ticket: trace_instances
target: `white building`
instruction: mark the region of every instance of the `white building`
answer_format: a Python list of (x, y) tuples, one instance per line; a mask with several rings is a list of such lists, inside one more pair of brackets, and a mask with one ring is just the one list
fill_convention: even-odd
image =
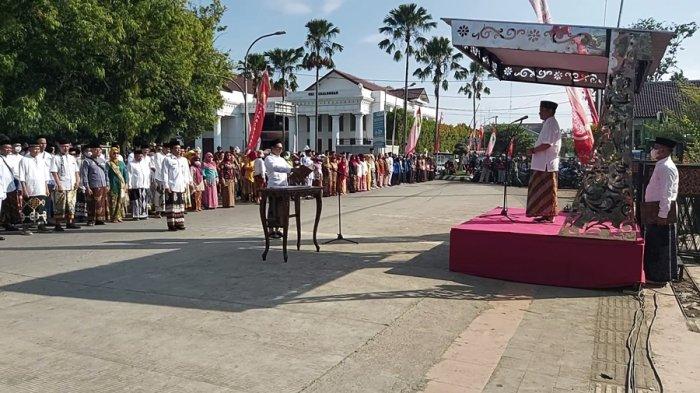
[[(274, 115), (275, 109), (279, 110), (282, 99), (280, 91), (271, 91), (267, 107), (267, 113), (263, 130), (262, 143), (263, 148), (273, 139), (283, 139), (289, 150), (298, 151), (307, 146), (314, 148), (312, 141), (316, 140), (316, 151), (336, 150), (336, 146), (351, 145), (373, 145), (373, 113), (403, 108), (403, 89), (394, 89), (378, 85), (338, 70), (332, 70), (319, 79), (319, 130), (316, 136), (315, 111), (315, 83), (303, 91), (287, 93), (286, 101), (296, 106), (297, 116), (290, 116), (287, 121), (286, 133), (282, 134), (282, 117)], [(244, 147), (243, 94), (240, 89), (244, 84), (241, 77), (228, 83), (221, 93), (224, 100), (224, 107), (217, 111), (218, 120), (214, 130), (203, 134), (195, 143), (206, 151), (212, 151), (220, 145), (226, 150), (231, 146)], [(433, 118), (434, 109), (428, 108), (428, 97), (424, 88), (409, 88), (408, 93), (408, 112), (414, 112), (417, 107), (422, 107), (423, 116)], [(255, 108), (255, 102), (251, 92), (254, 88), (249, 85), (248, 111), (252, 119)], [(391, 130), (387, 130), (387, 144), (391, 143)]]

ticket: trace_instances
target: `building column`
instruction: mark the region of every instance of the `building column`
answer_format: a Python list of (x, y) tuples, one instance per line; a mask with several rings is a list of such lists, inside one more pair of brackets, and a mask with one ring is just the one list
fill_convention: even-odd
[(368, 139), (373, 139), (373, 114), (371, 113), (365, 116), (365, 137)]
[(340, 115), (332, 115), (332, 147), (331, 145), (328, 150), (335, 151), (339, 143), (340, 135)]
[(308, 132), (309, 138), (309, 146), (312, 150), (316, 151), (316, 141), (317, 137), (316, 130), (316, 124), (317, 120), (315, 116), (311, 115), (309, 117), (310, 122), (309, 123), (309, 128)]
[(356, 127), (355, 132), (355, 144), (358, 145), (362, 144), (364, 135), (364, 130), (363, 132), (364, 125), (364, 121), (363, 114), (355, 114), (356, 121), (355, 124)]
[(221, 146), (222, 142), (222, 118), (221, 116), (217, 116), (216, 122), (214, 127), (213, 136), (214, 151), (216, 151), (217, 147)]

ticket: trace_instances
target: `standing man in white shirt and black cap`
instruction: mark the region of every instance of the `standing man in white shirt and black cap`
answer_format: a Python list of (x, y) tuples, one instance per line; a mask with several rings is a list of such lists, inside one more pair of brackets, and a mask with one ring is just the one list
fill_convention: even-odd
[(184, 194), (188, 191), (189, 187), (192, 182), (192, 178), (188, 160), (182, 155), (181, 143), (177, 140), (172, 140), (169, 145), (171, 154), (165, 157), (162, 163), (162, 175), (164, 187), (165, 201), (165, 211), (169, 231), (186, 230), (184, 215), (185, 209)]
[(80, 170), (74, 157), (69, 152), (71, 145), (67, 140), (63, 139), (58, 141), (59, 149), (59, 153), (53, 156), (50, 169), (50, 173), (55, 185), (52, 195), (53, 205), (53, 217), (55, 222), (55, 226), (54, 230), (60, 232), (64, 230), (61, 224), (65, 220), (67, 229), (81, 229), (75, 223), (75, 211), (77, 191), (80, 181)]
[(536, 217), (535, 222), (553, 222), (557, 212), (557, 197), (559, 161), (559, 154), (561, 147), (561, 131), (557, 121), (554, 116), (558, 105), (550, 101), (541, 101), (539, 113), (543, 125), (534, 148), (529, 150), (532, 155), (531, 166), (531, 174), (528, 191), (526, 214), (529, 217)]
[[(266, 157), (264, 161), (267, 178), (267, 187), (271, 188), (288, 187), (288, 176), (292, 168), (285, 159), (280, 156), (283, 151), (283, 145), (280, 141), (276, 141), (271, 148), (271, 154)], [(277, 238), (283, 237), (279, 229), (281, 225), (279, 218), (281, 212), (282, 200), (270, 196), (268, 212), (268, 221), (275, 229), (270, 237)]]
[(679, 179), (678, 170), (670, 157), (676, 145), (675, 141), (657, 136), (651, 154), (651, 158), (657, 161), (653, 172), (645, 191), (644, 203), (652, 207), (655, 217), (650, 217), (651, 222), (647, 222), (645, 226), (645, 238), (644, 265), (647, 283), (661, 285), (679, 278), (677, 258), (677, 238), (675, 220), (675, 203), (678, 193)]

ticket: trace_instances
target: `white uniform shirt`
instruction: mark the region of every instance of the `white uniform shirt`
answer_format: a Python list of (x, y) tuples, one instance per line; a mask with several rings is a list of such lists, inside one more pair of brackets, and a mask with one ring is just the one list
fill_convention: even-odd
[(391, 174), (394, 171), (393, 166), (393, 159), (391, 156), (387, 156), (385, 160), (386, 160), (387, 168), (387, 172)]
[(270, 154), (264, 161), (267, 174), (268, 183), (268, 187), (272, 188), (288, 186), (288, 175), (292, 168), (289, 165), (287, 161), (283, 158), (274, 154)]
[(3, 182), (0, 185), (0, 193), (7, 193), (12, 192), (16, 190), (15, 181), (15, 171), (10, 164), (7, 156), (0, 156), (0, 182)]
[(679, 177), (677, 168), (671, 159), (668, 157), (657, 162), (649, 182), (645, 191), (645, 202), (659, 202), (659, 209), (658, 218), (667, 218), (671, 206), (671, 202), (677, 199), (679, 183)]
[[(314, 162), (310, 156), (303, 155), (305, 156), (301, 157), (300, 164), (304, 166), (308, 167), (312, 170), (314, 166)], [(308, 175), (307, 180), (314, 180), (314, 175), (313, 171)]]
[[(38, 157), (43, 160), (43, 161), (45, 165), (45, 174), (48, 180), (48, 184), (53, 185), (54, 185), (54, 182), (52, 177), (50, 173), (50, 169), (52, 164), (53, 159), (53, 155), (45, 151), (43, 152), (38, 154)], [(28, 157), (32, 157), (29, 153), (25, 156)]]
[(28, 196), (37, 196), (41, 195), (46, 196), (48, 178), (46, 168), (46, 164), (41, 155), (37, 155), (37, 157), (31, 157), (31, 156), (22, 158), (19, 165), (19, 180), (26, 183)]
[(127, 164), (127, 169), (129, 176), (128, 189), (146, 189), (150, 187), (151, 170), (148, 162), (147, 162), (144, 157), (141, 161), (137, 162), (133, 160)]
[(559, 169), (559, 155), (561, 147), (561, 131), (557, 121), (553, 116), (544, 121), (543, 125), (538, 138), (535, 144), (535, 147), (544, 144), (552, 145), (547, 149), (532, 155), (531, 168), (533, 170), (544, 172), (557, 172)]
[(265, 163), (263, 159), (259, 157), (254, 160), (254, 175), (257, 176), (263, 176), (265, 172)]
[[(53, 156), (50, 169), (50, 173), (57, 173), (63, 190), (68, 191), (73, 190), (77, 180), (76, 174), (79, 170), (75, 157), (69, 154), (64, 155), (58, 154)], [(53, 175), (50, 176), (53, 180)]]
[(154, 169), (154, 176), (155, 180), (162, 182), (163, 181), (162, 170), (162, 166), (166, 156), (160, 152), (156, 152), (152, 159), (152, 166)]
[(10, 154), (6, 156), (5, 155), (5, 159), (8, 164), (11, 168), (14, 175), (16, 178), (18, 175), (19, 163), (23, 156), (19, 154)]
[(173, 192), (185, 192), (192, 179), (188, 160), (184, 157), (178, 157), (173, 156), (165, 158), (162, 163), (162, 168), (161, 172), (163, 180), (164, 186), (168, 188)]

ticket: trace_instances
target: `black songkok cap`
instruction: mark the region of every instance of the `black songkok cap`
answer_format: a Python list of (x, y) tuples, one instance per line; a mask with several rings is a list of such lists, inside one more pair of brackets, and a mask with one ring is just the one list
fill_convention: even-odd
[(87, 145), (87, 148), (101, 148), (100, 144), (98, 143), (100, 142), (92, 142)]
[(676, 147), (677, 143), (677, 142), (671, 139), (662, 137), (658, 137), (655, 139), (655, 143), (658, 144), (668, 147), (672, 149)]
[(167, 147), (172, 148), (174, 146), (181, 146), (181, 142), (179, 140), (175, 139), (171, 139), (169, 143), (168, 142)]
[(540, 106), (551, 110), (556, 111), (558, 104), (554, 102), (550, 101), (541, 101), (540, 104)]

